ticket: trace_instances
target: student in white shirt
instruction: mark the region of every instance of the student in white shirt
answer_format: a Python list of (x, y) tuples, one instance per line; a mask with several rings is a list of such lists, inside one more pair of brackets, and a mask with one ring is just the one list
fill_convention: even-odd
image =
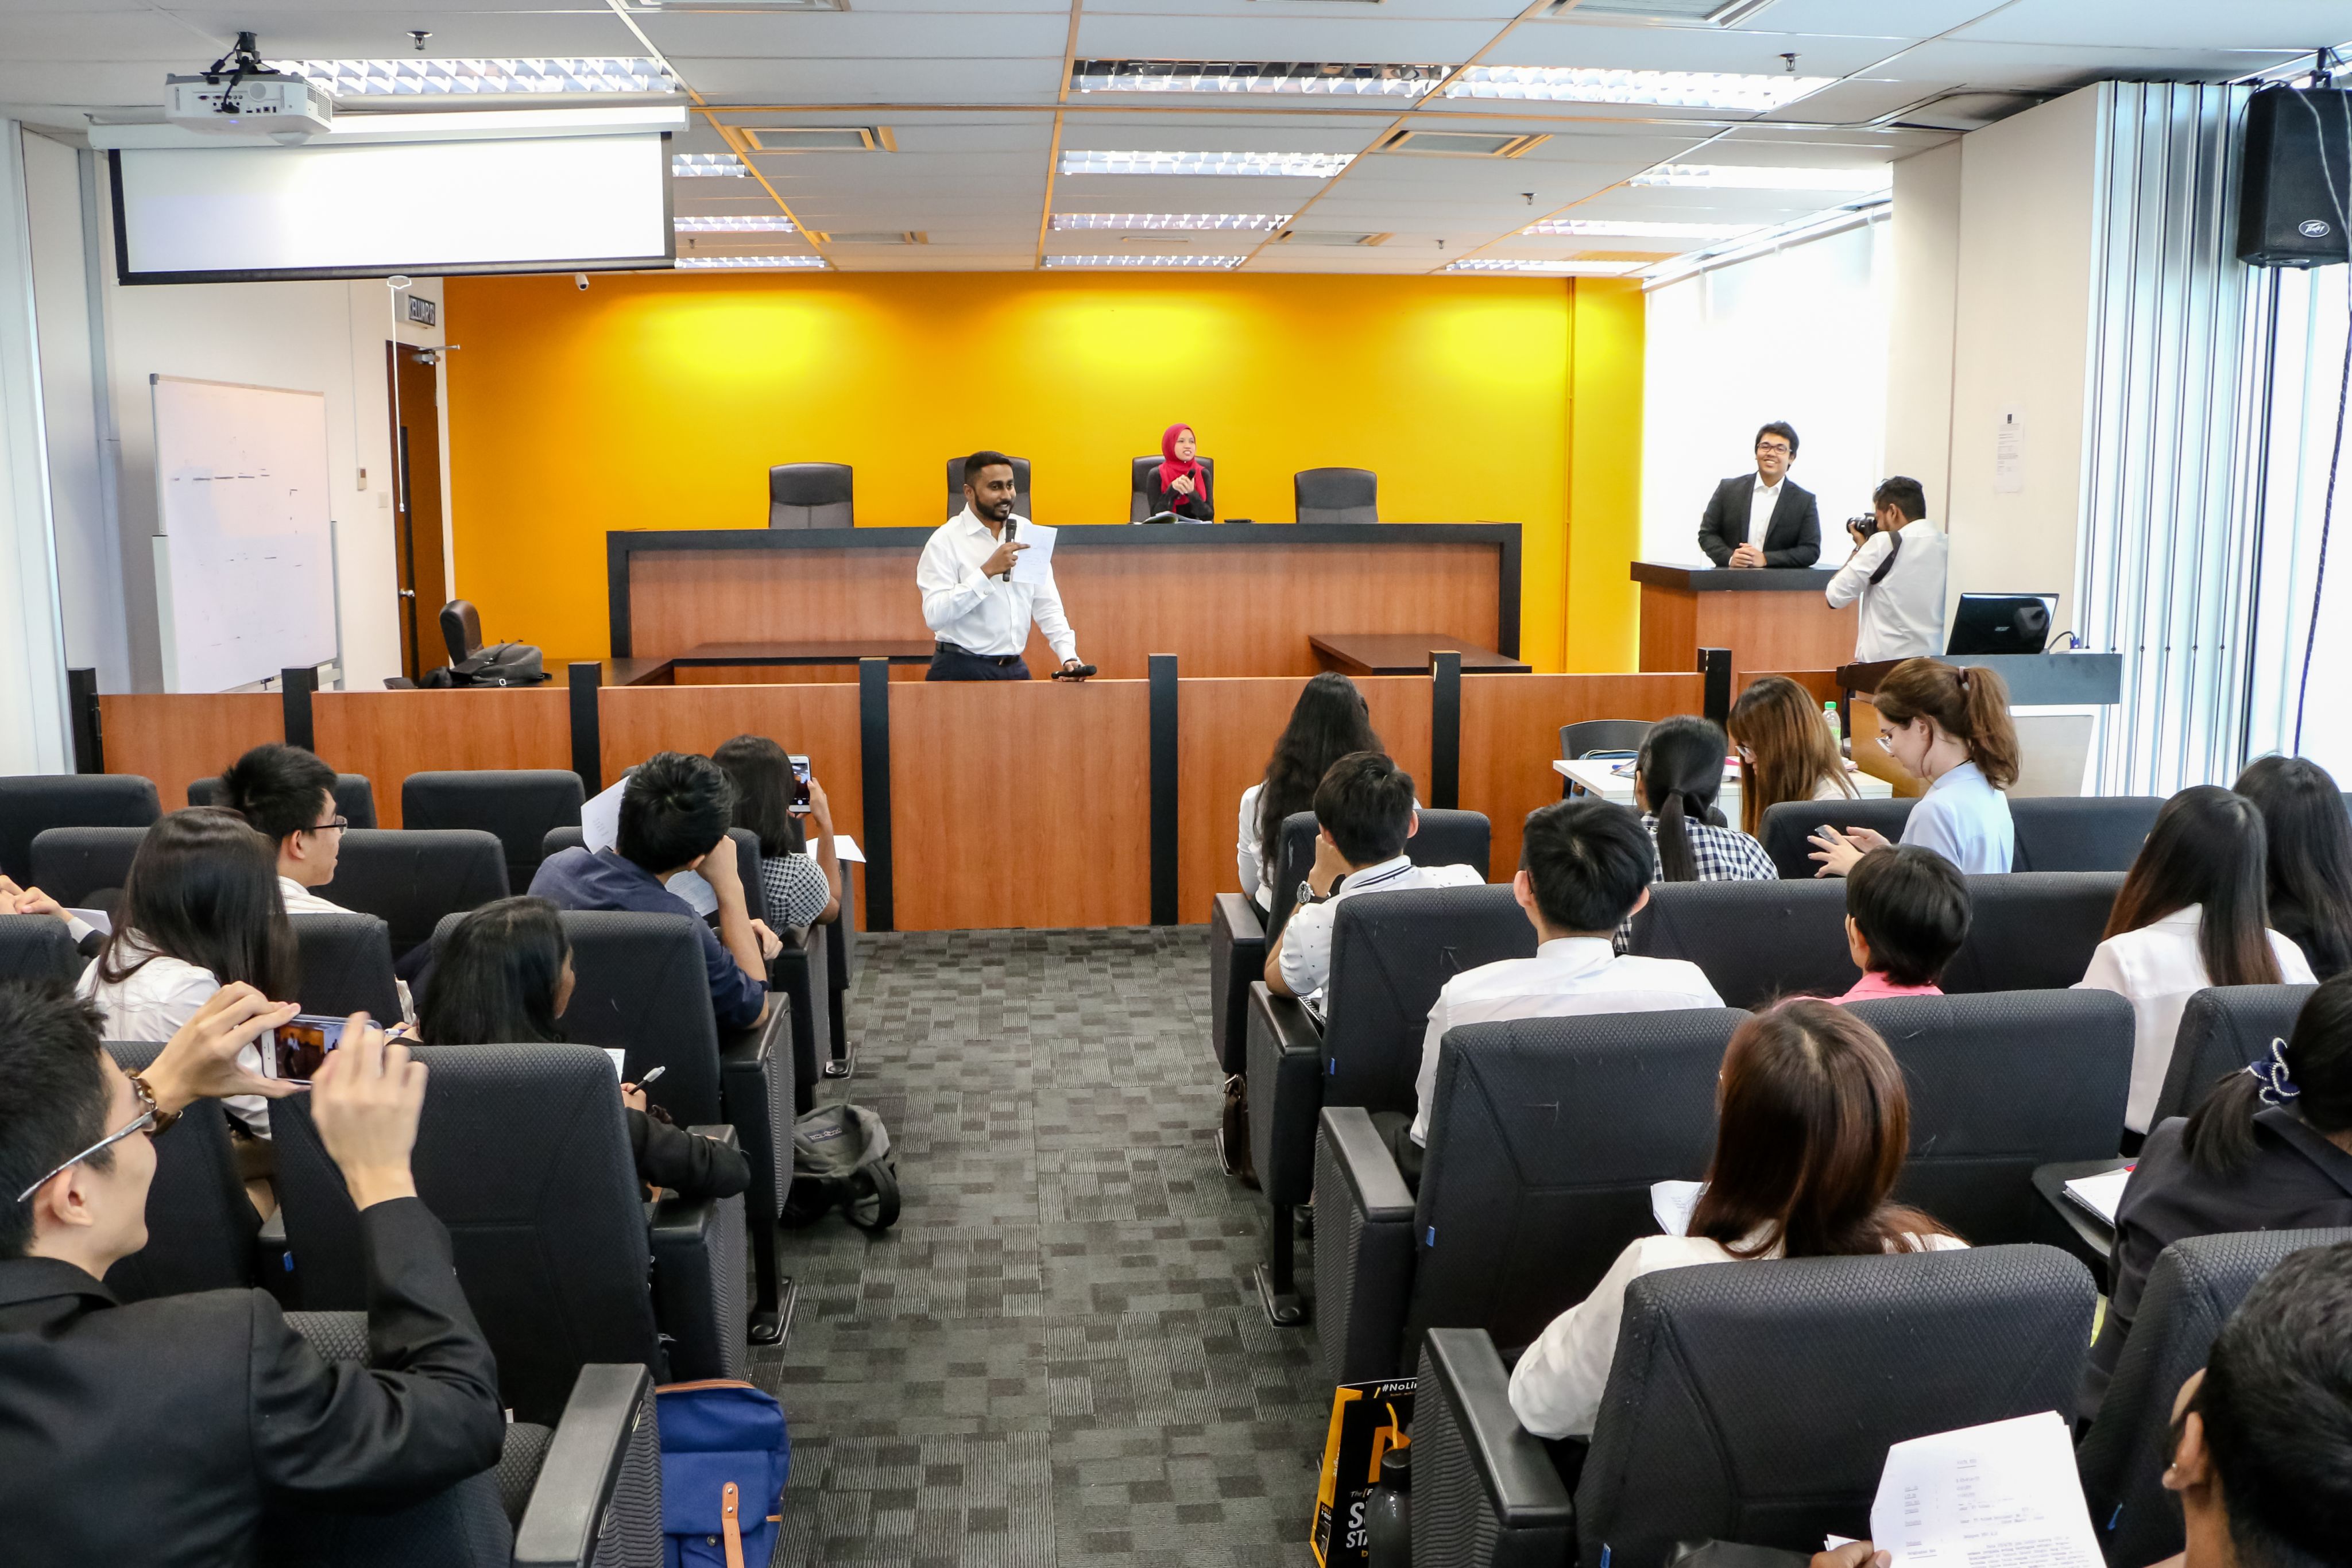
[(1861, 601), (1854, 662), (1866, 663), (1934, 655), (1943, 642), (1947, 542), (1942, 531), (1927, 517), (1924, 489), (1916, 480), (1896, 476), (1879, 484), (1873, 497), (1875, 531), (1866, 534), (1848, 525), (1855, 551), (1826, 587), (1826, 602), (1835, 610)]
[(1481, 873), (1468, 865), (1418, 866), (1406, 858), (1406, 843), (1419, 827), (1413, 780), (1382, 753), (1365, 751), (1339, 758), (1318, 784), (1312, 802), (1318, 826), (1316, 859), (1298, 905), (1273, 944), (1265, 968), (1265, 984), (1276, 995), (1298, 998), (1318, 1012), (1328, 977), (1334, 908), (1341, 900), (1369, 892), (1482, 884)]
[(1764, 812), (1772, 805), (1788, 801), (1854, 799), (1858, 793), (1819, 706), (1807, 689), (1787, 675), (1760, 676), (1742, 693), (1728, 715), (1728, 737), (1740, 761), (1742, 831), (1751, 837), (1759, 837)]
[(2102, 942), (2077, 988), (2116, 991), (2133, 1004), (2135, 1043), (2125, 1123), (2131, 1132), (2146, 1134), (2164, 1082), (2182, 1014), (2190, 995), (2212, 986), (2314, 983), (2315, 976), (2294, 942), (2266, 926), (2266, 841), (2264, 821), (2252, 803), (2216, 785), (2182, 789), (2165, 804), (2118, 894)]
[(1687, 961), (1618, 955), (1612, 942), (1618, 925), (1647, 902), (1656, 851), (1641, 821), (1621, 806), (1588, 797), (1541, 807), (1526, 819), (1520, 866), (1512, 883), (1517, 902), (1537, 931), (1538, 950), (1533, 958), (1502, 960), (1465, 971), (1446, 982), (1430, 1013), (1416, 1085), (1417, 1109), (1410, 1123), (1394, 1112), (1374, 1116), (1409, 1183), (1417, 1186), (1442, 1041), (1448, 1030), (1465, 1024), (1531, 1018), (1722, 1007), (1721, 999), (1698, 967)]
[[(1934, 850), (1965, 873), (2007, 873), (2013, 862), (2014, 832), (2005, 792), (2017, 780), (2021, 753), (2005, 683), (1997, 673), (1982, 665), (1962, 668), (1931, 658), (1912, 658), (1898, 664), (1885, 677), (1872, 699), (1878, 716), (1877, 744), (1904, 769), (1928, 783), (1927, 792), (1914, 806), (1898, 841)], [(1861, 855), (1889, 841), (1868, 828), (1836, 829), (1825, 826), (1812, 837), (1818, 875), (1843, 875)]]
[(272, 742), (251, 748), (222, 774), (219, 804), (236, 811), (275, 846), (278, 876), (287, 914), (349, 912), (313, 891), (334, 879), (342, 835), (351, 824), (338, 812), (334, 793), (335, 771), (308, 749)]
[(927, 680), (1026, 680), (1031, 674), (1023, 657), (1033, 619), (1059, 660), (1062, 673), (1074, 679), (1081, 665), (1049, 564), (1041, 582), (1010, 581), (1013, 560), (1030, 547), (1016, 540), (1019, 526), (1029, 521), (1013, 513), (1016, 487), (1012, 460), (1000, 453), (984, 451), (970, 455), (964, 465), (965, 509), (934, 531), (920, 555), (916, 577), (925, 621), (938, 641)]
[(1307, 680), (1275, 747), (1263, 779), (1241, 796), (1235, 859), (1240, 888), (1264, 915), (1271, 911), (1272, 842), (1288, 814), (1311, 810), (1315, 791), (1334, 761), (1353, 752), (1385, 752), (1385, 747), (1370, 724), (1367, 705), (1354, 683), (1343, 674), (1327, 671)]
[(1637, 1277), (1666, 1269), (1752, 1260), (1944, 1249), (1966, 1245), (1930, 1216), (1889, 1201), (1908, 1147), (1907, 1096), (1903, 1073), (1882, 1039), (1849, 1009), (1820, 999), (1797, 999), (1742, 1022), (1727, 1049), (1718, 1092), (1717, 1140), (1706, 1183), (1684, 1235), (1647, 1237), (1630, 1244), (1585, 1301), (1556, 1318), (1520, 1358), (1509, 1383), (1509, 1399), (1524, 1427), (1542, 1438), (1589, 1437), (1593, 1428), (1618, 1339), (1626, 1287)]

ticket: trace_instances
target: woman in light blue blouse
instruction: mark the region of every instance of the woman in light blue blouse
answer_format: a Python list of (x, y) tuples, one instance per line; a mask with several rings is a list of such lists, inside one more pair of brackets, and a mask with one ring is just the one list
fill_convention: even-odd
[[(1982, 666), (1961, 668), (1932, 658), (1913, 658), (1897, 664), (1881, 683), (1873, 699), (1878, 716), (1878, 743), (1903, 768), (1928, 784), (1906, 821), (1900, 842), (1934, 850), (1966, 873), (2007, 873), (2011, 869), (2015, 836), (2005, 791), (2019, 777), (2020, 748), (2005, 683), (1996, 672)], [(1823, 828), (1813, 836), (1820, 875), (1843, 875), (1863, 854), (1888, 841), (1869, 828)]]

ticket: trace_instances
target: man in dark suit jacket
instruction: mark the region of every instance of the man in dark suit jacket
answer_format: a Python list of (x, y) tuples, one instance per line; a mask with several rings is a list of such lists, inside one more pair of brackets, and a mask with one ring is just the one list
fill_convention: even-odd
[[(1699, 546), (1716, 567), (1805, 568), (1813, 565), (1820, 555), (1820, 521), (1815, 496), (1785, 479), (1799, 445), (1795, 431), (1784, 422), (1772, 422), (1759, 430), (1755, 448), (1757, 473), (1722, 480), (1707, 504), (1698, 532)], [(1759, 486), (1772, 501), (1768, 518), (1760, 529), (1755, 527)]]
[(369, 1365), (327, 1361), (289, 1325), (274, 1299), (260, 1290), (224, 1290), (119, 1305), (101, 1280), (111, 1264), (145, 1245), (145, 1196), (156, 1165), (152, 1143), (194, 1098), (294, 1092), (292, 1083), (255, 1078), (236, 1067), (236, 1051), (294, 1014), (241, 983), (222, 989), (142, 1074), (126, 1075), (103, 1051), (89, 1004), (29, 987), (0, 986), (0, 1511), (10, 1564), (227, 1564), (251, 1563), (264, 1510), (272, 1504), (383, 1509), (414, 1502), (497, 1463), (505, 1434), (494, 1363), (456, 1280), (447, 1234), (416, 1197), (409, 1166), (426, 1070), (356, 1016), (314, 1082), (312, 1117), (361, 1213), (369, 1257)]

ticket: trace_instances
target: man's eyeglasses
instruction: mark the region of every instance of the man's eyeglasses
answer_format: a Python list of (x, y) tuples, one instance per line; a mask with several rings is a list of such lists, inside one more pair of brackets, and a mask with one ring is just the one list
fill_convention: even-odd
[(1760, 454), (1776, 454), (1783, 455), (1789, 455), (1791, 450), (1787, 444), (1776, 442), (1759, 443), (1756, 450)]
[(348, 830), (352, 825), (348, 819), (338, 814), (328, 822), (316, 824), (303, 831), (312, 832), (318, 832), (331, 830), (340, 831)]
[(1874, 737), (1878, 745), (1882, 750), (1891, 755), (1893, 737), (1885, 733), (1881, 733)]
[(133, 1121), (59, 1165), (37, 1180), (17, 1195), (16, 1201), (22, 1204), (54, 1177), (137, 1134), (144, 1132), (152, 1133), (157, 1116), (152, 1108), (143, 1110)]

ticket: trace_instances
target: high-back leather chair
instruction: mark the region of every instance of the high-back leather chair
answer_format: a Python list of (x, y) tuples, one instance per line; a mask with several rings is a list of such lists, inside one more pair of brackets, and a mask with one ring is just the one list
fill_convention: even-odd
[(1757, 837), (1784, 880), (1811, 880), (1821, 868), (1811, 857), (1813, 852), (1811, 837), (1825, 825), (1843, 830), (1857, 826), (1875, 830), (1891, 841), (1898, 840), (1916, 801), (1900, 797), (1883, 800), (1850, 800), (1785, 801), (1765, 808)]
[[(1130, 524), (1139, 524), (1153, 514), (1149, 504), (1148, 479), (1151, 473), (1160, 467), (1164, 460), (1160, 454), (1134, 458), (1131, 462), (1130, 490)], [(1217, 495), (1214, 478), (1214, 460), (1204, 456), (1195, 458), (1207, 476), (1209, 496), (1213, 503)]]
[(290, 920), (299, 950), (298, 990), (303, 1013), (340, 1018), (362, 1010), (386, 1028), (402, 1018), (387, 923), (371, 914), (304, 914)]
[(31, 847), (28, 885), (37, 886), (65, 907), (111, 909), (127, 883), (130, 870), (148, 829), (142, 827), (72, 827), (46, 829), (35, 838)]
[(828, 463), (801, 463), (772, 466), (770, 471), (771, 502), (767, 525), (772, 528), (827, 528), (854, 527), (853, 469), (849, 465)]
[(1972, 910), (1969, 934), (1946, 972), (1942, 986), (1948, 992), (2065, 988), (2081, 981), (2099, 944), (2125, 876), (2120, 873), (2014, 872), (2007, 874), (1972, 875), (1966, 878)]
[(407, 777), (402, 784), (403, 829), (478, 829), (496, 834), (504, 847), (509, 888), (527, 889), (540, 862), (543, 841), (549, 828), (579, 825), (585, 795), (579, 775), (564, 768), (420, 772)]
[[(1015, 476), (1014, 514), (1023, 517), (1034, 518), (1030, 460), (1018, 456), (1010, 458)], [(947, 517), (953, 517), (965, 508), (963, 495), (965, 455), (957, 455), (947, 460)]]
[(0, 915), (0, 984), (17, 982), (73, 986), (86, 966), (66, 925), (47, 915)]
[[(260, 1221), (237, 1173), (224, 1109), (217, 1100), (200, 1099), (188, 1103), (168, 1136), (154, 1140), (155, 1166), (145, 1206), (147, 1241), (140, 1250), (116, 1262), (104, 1281), (119, 1301), (129, 1301), (220, 1289), (248, 1289), (257, 1285), (257, 1250)], [(163, 1043), (110, 1041), (106, 1049), (124, 1071), (139, 1071), (151, 1065), (163, 1049)]]
[[(1483, 879), (1489, 874), (1491, 824), (1483, 813), (1463, 810), (1422, 809), (1418, 831), (1406, 841), (1405, 855), (1413, 864), (1423, 866), (1463, 864), (1475, 868)], [(1278, 831), (1274, 878), (1267, 893), (1270, 908), (1265, 928), (1269, 943), (1281, 932), (1296, 904), (1297, 885), (1308, 876), (1316, 856), (1317, 824), (1312, 811), (1294, 812), (1285, 819)]]
[(2192, 994), (2183, 1011), (2163, 1084), (2148, 1124), (2151, 1129), (2167, 1118), (2189, 1114), (2219, 1079), (2268, 1057), (2272, 1041), (2291, 1037), (2298, 1015), (2316, 987), (2303, 985), (2214, 987)]
[(1297, 472), (1294, 476), (1296, 521), (1301, 524), (1366, 524), (1377, 522), (1377, 477), (1372, 470), (1343, 467), (1323, 467)]
[(2021, 797), (2009, 801), (2014, 833), (2013, 872), (2128, 872), (2165, 801), (2161, 796), (2127, 797)]
[(484, 646), (478, 609), (469, 601), (458, 599), (445, 603), (439, 613), (439, 622), (450, 664), (455, 665), (480, 652)]
[(1576, 722), (1559, 728), (1562, 758), (1573, 760), (1597, 751), (1638, 751), (1654, 726), (1654, 721), (1624, 719), (1599, 719)]
[(343, 835), (333, 880), (317, 890), (320, 895), (351, 910), (377, 916), (387, 925), (395, 960), (431, 940), (437, 923), (446, 915), (469, 911), (509, 894), (506, 852), (499, 838), (487, 831), (471, 829), (353, 830)]
[[(345, 818), (352, 830), (374, 830), (378, 823), (371, 780), (363, 774), (338, 773), (333, 787), (337, 813)], [(222, 804), (221, 779), (215, 775), (190, 781), (186, 789), (190, 807), (205, 807)]]
[(1698, 965), (1727, 1005), (1759, 1010), (1790, 995), (1839, 996), (1859, 979), (1844, 935), (1845, 900), (1843, 880), (1735, 881), (1655, 883), (1646, 904), (1633, 915), (1629, 952), (1646, 956), (1688, 960)]
[(151, 825), (162, 815), (154, 784), (146, 779), (131, 775), (43, 775), (0, 777), (0, 873), (25, 885), (31, 875), (31, 849), (34, 839), (45, 830), (70, 827), (142, 827)]

